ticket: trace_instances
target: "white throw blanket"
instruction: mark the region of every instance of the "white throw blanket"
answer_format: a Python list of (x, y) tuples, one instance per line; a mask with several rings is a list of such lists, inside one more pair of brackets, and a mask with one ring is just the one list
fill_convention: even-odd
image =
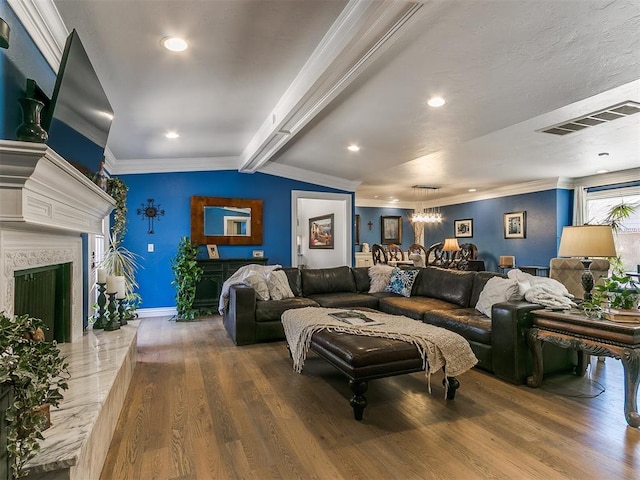
[(401, 340), (415, 345), (420, 353), (428, 376), (442, 369), (446, 376), (457, 376), (471, 369), (478, 361), (466, 339), (451, 331), (402, 316), (367, 312), (366, 316), (383, 324), (371, 326), (356, 326), (348, 325), (330, 316), (329, 313), (344, 311), (349, 309), (306, 307), (305, 308), (288, 310), (283, 313), (282, 321), (293, 361), (293, 368), (298, 374), (302, 371), (312, 336), (316, 331), (325, 330)]
[(228, 307), (229, 290), (232, 285), (241, 284), (249, 284), (245, 282), (248, 277), (257, 274), (262, 275), (266, 281), (267, 273), (282, 266), (280, 265), (267, 265), (269, 266), (254, 264), (250, 264), (241, 267), (228, 278), (223, 284), (219, 301), (219, 312), (222, 316)]
[(511, 279), (515, 279), (518, 283), (521, 291), (528, 302), (539, 304), (547, 307), (567, 310), (577, 306), (573, 300), (573, 295), (569, 293), (565, 286), (556, 280), (545, 277), (534, 276), (517, 269), (509, 271), (507, 275)]

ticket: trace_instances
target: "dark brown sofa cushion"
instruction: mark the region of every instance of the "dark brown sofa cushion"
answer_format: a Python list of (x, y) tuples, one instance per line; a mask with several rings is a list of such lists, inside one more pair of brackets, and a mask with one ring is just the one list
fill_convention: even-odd
[(291, 309), (307, 307), (311, 306), (315, 307), (319, 306), (317, 302), (309, 298), (297, 297), (278, 300), (270, 300), (264, 301), (260, 300), (256, 300), (255, 317), (255, 322), (263, 322), (276, 320), (280, 321), (281, 316), (284, 311)]
[(473, 308), (465, 308), (463, 309), (435, 310), (426, 312), (424, 316), (424, 322), (441, 327), (459, 334), (468, 340), (477, 342), (488, 345), (492, 345), (491, 336), (492, 320)]
[(342, 292), (347, 292), (356, 293), (356, 283), (350, 267), (346, 266), (318, 269), (301, 269), (303, 296), (308, 297), (315, 294), (322, 294)]
[(369, 292), (370, 286), (369, 267), (353, 267), (352, 271), (356, 284), (356, 291), (359, 293), (365, 293)]
[(425, 312), (432, 310), (442, 310), (460, 308), (456, 305), (440, 299), (424, 297), (405, 297), (397, 295), (379, 298), (379, 309), (386, 313), (396, 315), (403, 315), (418, 320), (422, 320), (424, 316)]
[(288, 267), (286, 268), (282, 268), (286, 275), (291, 289), (294, 296), (298, 297), (302, 296), (302, 292), (301, 279), (300, 269), (296, 267)]
[(411, 297), (416, 296), (429, 297), (446, 301), (465, 308), (469, 307), (469, 303), (473, 286), (473, 282), (476, 272), (453, 270), (445, 269), (437, 267), (427, 267), (422, 269), (420, 273), (417, 277), (412, 290)]
[(377, 309), (379, 302), (377, 297), (365, 293), (361, 293), (339, 292), (341, 293), (319, 294), (309, 296), (309, 298), (318, 303), (321, 307), (331, 308), (369, 307), (367, 308)]

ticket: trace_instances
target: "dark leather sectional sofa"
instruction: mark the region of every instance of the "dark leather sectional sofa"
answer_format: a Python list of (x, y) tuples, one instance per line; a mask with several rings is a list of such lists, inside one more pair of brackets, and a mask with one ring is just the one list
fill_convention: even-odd
[[(243, 285), (232, 285), (229, 292), (229, 307), (223, 316), (224, 325), (236, 345), (243, 345), (285, 339), (280, 317), (287, 309), (315, 306), (338, 308), (368, 307), (387, 313), (405, 316), (454, 331), (467, 339), (479, 361), (477, 366), (513, 383), (522, 384), (532, 372), (532, 357), (525, 340), (525, 329), (530, 323), (529, 312), (543, 307), (525, 302), (509, 302), (493, 305), (491, 319), (474, 309), (479, 296), (487, 281), (499, 273), (451, 270), (435, 267), (421, 268), (412, 288), (411, 297), (406, 297), (389, 292), (369, 293), (370, 285), (368, 267), (342, 267), (319, 269), (284, 268), (295, 298), (263, 301), (257, 299), (253, 288)], [(544, 352), (545, 372), (573, 369), (577, 357), (575, 352), (546, 344)]]

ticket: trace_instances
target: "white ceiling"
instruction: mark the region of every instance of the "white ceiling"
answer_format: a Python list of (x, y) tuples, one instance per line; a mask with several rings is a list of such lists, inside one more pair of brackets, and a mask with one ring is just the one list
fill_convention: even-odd
[[(628, 100), (640, 101), (640, 2), (636, 0), (442, 0), (418, 2), (311, 0), (100, 0), (52, 0), (68, 30), (77, 29), (116, 114), (108, 143), (115, 173), (196, 168), (236, 168), (244, 172), (263, 171), (356, 188), (357, 204), (396, 198), (413, 201), (412, 184), (440, 186), (436, 196), (461, 195), (473, 186), (481, 192), (523, 182), (593, 175), (599, 167), (614, 171), (640, 167), (640, 113), (560, 137), (535, 131)], [(166, 52), (159, 43), (167, 35), (185, 36), (191, 47), (182, 54)], [(444, 96), (448, 103), (440, 109), (426, 107), (426, 99), (435, 94)], [(168, 130), (177, 130), (182, 137), (171, 142), (162, 135)], [(355, 142), (362, 148), (355, 154), (345, 148)]]

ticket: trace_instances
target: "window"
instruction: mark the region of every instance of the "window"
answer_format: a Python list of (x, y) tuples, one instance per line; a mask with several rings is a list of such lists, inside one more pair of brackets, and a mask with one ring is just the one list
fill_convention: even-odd
[(637, 271), (640, 260), (640, 187), (630, 187), (626, 188), (594, 191), (587, 193), (587, 217), (588, 223), (595, 224), (605, 224), (609, 213), (612, 208), (622, 203), (635, 207), (635, 211), (630, 218), (623, 220), (621, 226), (614, 235), (616, 250), (622, 262), (625, 271)]

